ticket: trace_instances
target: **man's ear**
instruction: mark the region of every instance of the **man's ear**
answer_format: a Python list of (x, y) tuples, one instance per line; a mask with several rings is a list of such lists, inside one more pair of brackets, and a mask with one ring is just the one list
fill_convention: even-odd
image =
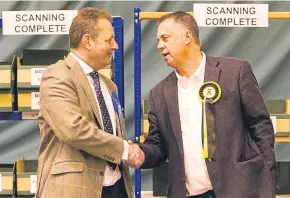
[(81, 43), (84, 48), (88, 50), (92, 49), (91, 48), (91, 36), (88, 34), (84, 34), (81, 40)]
[(191, 32), (192, 31), (187, 30), (185, 33), (185, 45), (187, 45), (193, 40), (193, 36)]

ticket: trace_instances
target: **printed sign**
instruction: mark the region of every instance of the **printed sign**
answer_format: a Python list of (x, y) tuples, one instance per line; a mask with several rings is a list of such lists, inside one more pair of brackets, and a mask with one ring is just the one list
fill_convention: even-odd
[(36, 193), (37, 185), (37, 175), (30, 175), (30, 193)]
[(46, 68), (32, 68), (31, 71), (31, 85), (37, 85), (39, 86), (41, 81), (42, 75), (44, 70), (46, 70)]
[(63, 34), (68, 34), (69, 30), (72, 20), (77, 14), (77, 10), (51, 10), (47, 11), (3, 11), (2, 13), (3, 31), (3, 35), (42, 35)]
[(277, 119), (276, 116), (270, 116), (270, 118), (272, 122), (274, 130), (275, 135), (276, 133), (276, 123)]
[(194, 13), (194, 17), (197, 22), (198, 26), (203, 27), (268, 27), (268, 4), (194, 4), (193, 7)]
[(38, 92), (31, 92), (31, 109), (34, 110), (39, 110), (40, 108), (40, 93)]

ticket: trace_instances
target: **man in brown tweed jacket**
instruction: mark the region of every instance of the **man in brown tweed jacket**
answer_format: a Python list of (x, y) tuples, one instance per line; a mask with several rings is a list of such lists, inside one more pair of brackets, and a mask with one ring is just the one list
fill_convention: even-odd
[(184, 12), (175, 12), (159, 18), (157, 36), (158, 48), (165, 62), (176, 70), (164, 79), (150, 91), (149, 98), (150, 107), (148, 115), (149, 124), (149, 135), (142, 147), (145, 157), (145, 161), (136, 163), (130, 162), (134, 167), (151, 168), (169, 159), (168, 183), (167, 196), (173, 198), (274, 198), (277, 185), (277, 167), (274, 152), (274, 134), (273, 127), (256, 79), (248, 62), (230, 57), (212, 57), (200, 51), (199, 31), (196, 22), (192, 16)]
[(39, 154), (39, 159), (36, 198), (133, 198), (133, 191), (131, 185), (127, 160), (135, 149), (125, 141), (126, 137), (125, 125), (123, 115), (114, 108), (118, 105), (117, 87), (111, 80), (97, 72), (110, 64), (113, 51), (119, 49), (114, 37), (111, 17), (107, 12), (94, 8), (85, 8), (80, 10), (72, 22), (69, 33), (71, 52), (65, 59), (49, 66), (43, 74), (40, 89), (40, 113), (38, 118), (41, 136), (41, 144)]

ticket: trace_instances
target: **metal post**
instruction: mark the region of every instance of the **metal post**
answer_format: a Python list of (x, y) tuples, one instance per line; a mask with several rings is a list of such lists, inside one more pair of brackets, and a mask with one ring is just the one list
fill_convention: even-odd
[(113, 24), (115, 35), (115, 39), (117, 43), (119, 48), (115, 52), (114, 60), (113, 75), (113, 80), (116, 84), (118, 88), (118, 94), (121, 105), (124, 110), (124, 61), (123, 56), (124, 50), (123, 41), (124, 43), (123, 36), (123, 18), (121, 17), (113, 17)]
[[(135, 99), (134, 103), (135, 127), (135, 141), (140, 141), (141, 131), (141, 23), (139, 19), (139, 15), (141, 11), (139, 8), (134, 8), (133, 19), (134, 17), (134, 99)], [(141, 169), (135, 169), (135, 198), (141, 198)]]

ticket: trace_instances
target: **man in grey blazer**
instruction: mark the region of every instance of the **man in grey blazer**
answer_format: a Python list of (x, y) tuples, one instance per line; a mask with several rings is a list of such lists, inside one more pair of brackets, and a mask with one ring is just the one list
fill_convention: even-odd
[(184, 12), (179, 11), (164, 16), (159, 19), (157, 36), (158, 48), (167, 65), (176, 69), (150, 91), (149, 99), (150, 107), (148, 116), (149, 122), (149, 134), (144, 144), (140, 145), (144, 154), (144, 159), (128, 162), (132, 167), (152, 168), (169, 159), (168, 185), (167, 196), (171, 198), (183, 198), (187, 197), (194, 198), (274, 198), (277, 186), (277, 167), (274, 152), (274, 136), (273, 127), (256, 79), (248, 62), (230, 57), (212, 57), (200, 51), (199, 32), (196, 22), (192, 16)]

